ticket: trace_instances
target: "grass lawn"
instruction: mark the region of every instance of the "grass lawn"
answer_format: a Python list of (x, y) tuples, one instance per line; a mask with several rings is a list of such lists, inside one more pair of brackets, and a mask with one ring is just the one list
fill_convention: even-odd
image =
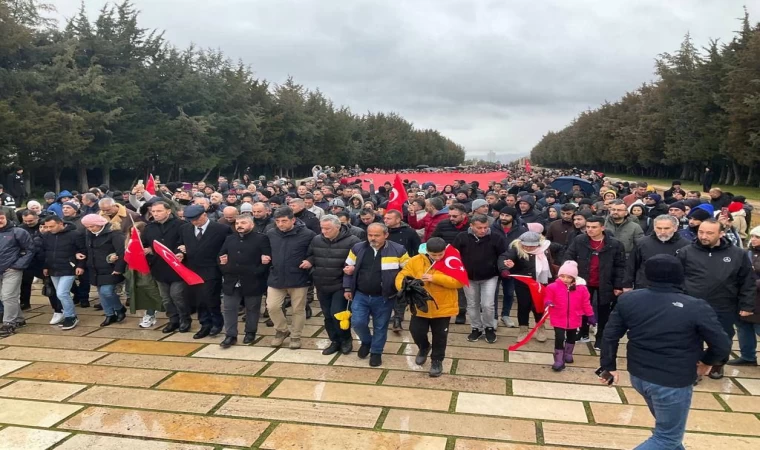
[[(719, 188), (725, 192), (730, 192), (736, 195), (742, 195), (746, 197), (748, 201), (755, 203), (760, 203), (760, 188), (756, 187), (741, 186), (722, 185), (714, 184), (713, 187)], [(670, 188), (673, 179), (644, 178), (636, 176), (627, 175), (623, 174), (605, 173), (605, 176), (612, 178), (618, 178), (629, 181), (645, 181), (649, 184), (655, 186), (660, 192)], [(702, 192), (702, 188), (701, 184), (684, 181), (681, 188), (687, 191), (694, 190)]]

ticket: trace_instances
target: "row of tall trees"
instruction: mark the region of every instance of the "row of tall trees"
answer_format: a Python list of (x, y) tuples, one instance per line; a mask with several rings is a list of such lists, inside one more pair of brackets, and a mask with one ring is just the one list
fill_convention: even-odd
[(752, 27), (746, 11), (741, 28), (729, 43), (722, 45), (717, 41), (711, 41), (709, 47), (699, 50), (687, 34), (678, 52), (661, 54), (656, 61), (657, 81), (642, 86), (614, 103), (606, 102), (598, 108), (581, 113), (570, 125), (558, 132), (549, 132), (532, 150), (531, 157), (535, 163), (552, 166), (580, 166), (615, 172), (633, 172), (643, 176), (676, 177), (697, 181), (706, 166), (718, 172), (721, 184), (756, 184), (760, 178), (758, 171), (760, 167), (760, 23)]
[(93, 176), (108, 184), (112, 173), (137, 177), (148, 171), (162, 175), (163, 180), (191, 179), (212, 173), (241, 174), (249, 166), (253, 172), (306, 172), (313, 164), (400, 167), (418, 165), (458, 165), (464, 158), (464, 149), (435, 130), (420, 130), (396, 113), (368, 113), (359, 116), (346, 107), (337, 106), (320, 91), (307, 89), (290, 78), (278, 85), (258, 78), (246, 64), (231, 62), (222, 52), (192, 48), (181, 50), (168, 44), (161, 33), (140, 28), (136, 11), (128, 0), (116, 5), (105, 4), (94, 22), (89, 20), (83, 9), (61, 29), (45, 17), (51, 8), (34, 0), (0, 0), (0, 160), (7, 166), (19, 164), (39, 182), (60, 185), (61, 174), (76, 175), (80, 188), (89, 185)]

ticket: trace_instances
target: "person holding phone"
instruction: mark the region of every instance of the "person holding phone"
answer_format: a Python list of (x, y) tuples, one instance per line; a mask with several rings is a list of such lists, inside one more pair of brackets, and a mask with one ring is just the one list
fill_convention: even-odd
[[(683, 265), (676, 256), (661, 254), (648, 259), (645, 264), (645, 272), (650, 287), (628, 292), (621, 295), (606, 327), (602, 342), (602, 350), (598, 374), (603, 384), (617, 384), (619, 377), (616, 363), (619, 341), (628, 333), (627, 365), (632, 385), (644, 398), (655, 420), (654, 434), (637, 448), (644, 449), (675, 449), (684, 448), (682, 443), (694, 385), (698, 377), (710, 373), (712, 365), (719, 365), (730, 355), (731, 341), (724, 331), (714, 310), (707, 301), (684, 294), (681, 288), (685, 278)], [(708, 346), (703, 350), (703, 342)]]

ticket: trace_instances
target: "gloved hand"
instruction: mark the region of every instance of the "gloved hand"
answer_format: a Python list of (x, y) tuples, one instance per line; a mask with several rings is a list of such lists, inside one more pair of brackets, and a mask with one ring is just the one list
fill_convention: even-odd
[(500, 274), (501, 277), (507, 279), (505, 278), (509, 278), (511, 274), (510, 271), (505, 269), (506, 270), (502, 270)]
[(550, 302), (544, 302), (544, 305), (545, 309), (548, 308), (550, 308), (554, 306), (554, 304)]
[(597, 321), (595, 317), (592, 316), (587, 318), (588, 322), (588, 324), (593, 326), (597, 325)]

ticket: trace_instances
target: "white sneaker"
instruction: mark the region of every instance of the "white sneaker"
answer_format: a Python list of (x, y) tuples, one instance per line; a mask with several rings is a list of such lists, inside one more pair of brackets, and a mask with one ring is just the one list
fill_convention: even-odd
[(517, 326), (511, 318), (511, 317), (506, 316), (502, 316), (500, 320), (506, 327), (511, 328), (516, 328)]
[(590, 332), (594, 334), (595, 336), (597, 333), (597, 325), (591, 325), (589, 328)]
[(64, 319), (64, 314), (62, 313), (54, 313), (51, 320), (49, 324), (53, 325), (60, 324)]
[(156, 325), (156, 320), (155, 315), (151, 315), (145, 314), (142, 319), (139, 325), (139, 327), (144, 328), (150, 328)]

